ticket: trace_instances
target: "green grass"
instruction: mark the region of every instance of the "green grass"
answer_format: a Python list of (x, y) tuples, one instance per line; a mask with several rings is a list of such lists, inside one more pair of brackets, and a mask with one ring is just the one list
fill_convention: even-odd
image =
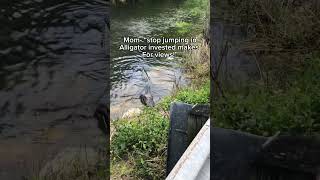
[(192, 28), (192, 24), (187, 22), (181, 21), (177, 22), (176, 22), (175, 26), (178, 34), (183, 35), (189, 34), (191, 32)]
[[(111, 145), (112, 155), (115, 161), (128, 158), (132, 162), (135, 175), (133, 176), (142, 177), (162, 177), (164, 174), (162, 166), (165, 161), (165, 156), (162, 156), (165, 154), (166, 140), (166, 136), (168, 129), (168, 120), (163, 116), (156, 110), (151, 108), (145, 108), (142, 113), (137, 119), (127, 120), (119, 120), (114, 123), (116, 133), (113, 138)], [(159, 158), (156, 161), (155, 158)]]
[(190, 104), (207, 104), (209, 103), (210, 91), (210, 85), (208, 81), (208, 79), (204, 84), (194, 87), (184, 88), (179, 90), (171, 96), (167, 96), (157, 105), (167, 111), (169, 110), (170, 104), (172, 102), (182, 102)]
[(244, 92), (238, 92), (226, 93), (226, 98), (221, 98), (212, 105), (214, 111), (213, 114), (216, 126), (244, 131), (259, 135), (268, 136), (272, 135), (278, 131), (285, 133), (296, 134), (320, 134), (320, 59), (318, 58), (305, 59), (305, 64), (302, 71), (298, 72), (291, 76), (290, 80), (290, 84), (287, 88), (283, 89), (268, 88), (261, 86), (251, 86)]
[(252, 36), (248, 37), (246, 41), (241, 44), (241, 50), (255, 55), (257, 59), (257, 63), (261, 66), (260, 72), (263, 83), (252, 82), (246, 87), (240, 87), (236, 90), (224, 87), (225, 98), (219, 97), (212, 103), (212, 114), (215, 126), (239, 130), (248, 132), (259, 135), (268, 136), (275, 134), (278, 131), (291, 134), (319, 134), (320, 130), (320, 82), (320, 61), (318, 52), (319, 46), (320, 28), (319, 14), (320, 7), (316, 5), (316, 1), (310, 1), (246, 0), (240, 1), (230, 0), (228, 1), (218, 2), (216, 15), (228, 22), (244, 25)]
[(171, 102), (178, 101), (193, 104), (204, 103), (208, 103), (210, 90), (209, 84), (208, 82), (198, 87), (180, 89), (171, 96), (166, 97), (158, 104), (153, 108), (144, 108), (142, 114), (133, 119), (122, 119), (118, 120), (113, 123), (116, 131), (111, 143), (112, 162), (111, 169), (112, 179), (116, 179), (118, 177), (125, 177), (129, 179), (164, 179), (165, 177), (166, 154), (169, 123), (169, 109)]
[(229, 4), (225, 6), (226, 1), (220, 3), (219, 6), (224, 9), (219, 11), (228, 12), (225, 16), (228, 20), (243, 24), (250, 24), (252, 28), (247, 28), (254, 31), (254, 46), (251, 40), (251, 49), (260, 49), (268, 51), (271, 50), (281, 51), (290, 49), (296, 51), (308, 51), (318, 49), (320, 42), (319, 40), (320, 36), (320, 23), (319, 19), (320, 11), (320, 4), (315, 1), (288, 1), (270, 0), (266, 1), (262, 0), (243, 0), (241, 1), (229, 0)]
[(176, 16), (179, 17), (175, 23), (174, 22), (173, 26), (175, 29), (175, 33), (177, 36), (188, 37), (196, 36), (202, 33), (203, 29), (207, 27), (209, 23), (209, 0), (187, 0), (182, 3), (180, 8), (176, 11)]

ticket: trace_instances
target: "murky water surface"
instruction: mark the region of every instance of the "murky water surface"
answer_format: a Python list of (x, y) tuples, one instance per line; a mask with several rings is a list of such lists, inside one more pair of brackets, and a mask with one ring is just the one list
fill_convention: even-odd
[(41, 162), (51, 158), (58, 151), (67, 146), (96, 145), (101, 133), (97, 128), (96, 121), (92, 116), (99, 100), (106, 92), (106, 66), (108, 59), (106, 54), (107, 50), (105, 43), (108, 33), (106, 28), (108, 8), (108, 2), (99, 0), (1, 0), (0, 5), (0, 114), (0, 179), (20, 179), (34, 168), (36, 164), (41, 166)]

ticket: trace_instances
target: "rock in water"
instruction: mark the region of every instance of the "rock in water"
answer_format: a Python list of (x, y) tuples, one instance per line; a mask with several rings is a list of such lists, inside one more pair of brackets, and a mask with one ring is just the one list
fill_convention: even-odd
[(136, 117), (142, 113), (142, 110), (138, 108), (132, 108), (130, 109), (126, 112), (123, 114), (122, 118), (125, 119), (129, 119), (135, 117)]

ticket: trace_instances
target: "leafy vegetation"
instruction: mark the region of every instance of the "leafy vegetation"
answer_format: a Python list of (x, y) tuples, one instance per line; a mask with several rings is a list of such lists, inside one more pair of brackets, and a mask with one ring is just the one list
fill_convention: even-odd
[(210, 60), (209, 62), (210, 56), (210, 50), (209, 45), (205, 42), (204, 37), (198, 37), (197, 39), (201, 41), (196, 44), (198, 45), (198, 49), (191, 52), (187, 52), (185, 55), (185, 58), (183, 62), (183, 66), (184, 66), (186, 71), (189, 76), (189, 78), (193, 80), (192, 84), (195, 85), (202, 84), (209, 79), (210, 71)]
[(176, 22), (176, 25), (175, 25), (177, 29), (177, 32), (182, 35), (185, 34), (189, 33), (192, 26), (192, 24), (187, 22), (181, 21), (180, 22)]
[(207, 0), (186, 0), (182, 5), (182, 7), (178, 9), (176, 13), (178, 18), (177, 17), (177, 22), (175, 22), (174, 27), (177, 35), (183, 36), (198, 35), (203, 31), (203, 28), (207, 28), (207, 27), (209, 23), (209, 1)]
[[(134, 174), (127, 174), (133, 178), (136, 176), (143, 178), (150, 177), (148, 178), (163, 176), (165, 172), (163, 167), (165, 163), (166, 138), (168, 130), (168, 120), (157, 111), (151, 108), (145, 108), (142, 114), (136, 119), (129, 120), (125, 119), (116, 121), (114, 124), (116, 131), (116, 133), (113, 138), (111, 146), (112, 151), (113, 163), (118, 164), (118, 161), (122, 159), (127, 159), (127, 161), (132, 167)], [(116, 172), (111, 174), (118, 174)]]
[(285, 89), (268, 88), (261, 86), (249, 86), (246, 92), (237, 92), (227, 93), (224, 98), (220, 98), (213, 104), (215, 124), (220, 127), (235, 129), (244, 131), (259, 135), (268, 136), (272, 135), (279, 131), (292, 134), (320, 134), (320, 58), (313, 58), (308, 60), (307, 60), (303, 71), (296, 73), (291, 79), (290, 85)]
[(237, 1), (232, 0), (221, 3), (217, 6), (220, 12), (227, 12), (224, 14), (215, 14), (224, 18), (228, 22), (244, 25), (249, 35), (248, 41), (242, 43), (242, 50), (255, 57), (258, 65), (261, 77), (263, 82), (252, 82), (246, 87), (239, 87), (237, 90), (224, 88), (224, 97), (218, 97), (213, 101), (212, 110), (216, 126), (244, 131), (259, 135), (268, 136), (272, 135), (279, 130), (284, 133), (297, 134), (319, 134), (320, 130), (320, 121), (319, 117), (320, 109), (319, 103), (320, 91), (320, 87), (319, 83), (320, 77), (319, 54), (317, 54), (320, 41), (320, 23), (319, 18), (320, 8), (317, 1), (306, 0), (306, 1), (249, 0)]
[(131, 179), (165, 179), (165, 173), (166, 153), (169, 123), (169, 109), (171, 102), (178, 101), (192, 104), (203, 103), (208, 103), (210, 90), (209, 84), (208, 82), (201, 86), (196, 88), (187, 88), (181, 89), (171, 96), (165, 97), (155, 108), (144, 108), (142, 114), (132, 119), (121, 119), (113, 122), (116, 132), (111, 143), (112, 162), (111, 169), (112, 178), (115, 179), (119, 178), (117, 175)]
[(182, 65), (191, 80), (190, 86), (183, 88), (177, 87), (173, 94), (163, 98), (154, 108), (144, 108), (141, 114), (136, 117), (128, 119), (120, 119), (112, 122), (115, 132), (112, 138), (111, 145), (111, 155), (112, 159), (111, 166), (111, 179), (165, 179), (165, 173), (169, 120), (169, 109), (171, 103), (177, 101), (192, 104), (205, 104), (209, 103), (210, 92), (209, 75), (209, 48), (201, 36), (203, 28), (207, 28), (209, 7), (209, 0), (186, 0), (177, 11), (177, 21), (172, 24), (174, 31), (172, 34), (176, 37), (182, 37), (199, 36), (198, 49), (191, 52), (186, 52), (182, 54), (183, 61)]
[(205, 0), (189, 0), (185, 2), (184, 7), (185, 10), (188, 10), (188, 13), (190, 17), (199, 18), (208, 18), (209, 16), (210, 9), (209, 8), (209, 1)]
[(320, 46), (320, 23), (319, 19), (320, 11), (320, 5), (318, 1), (309, 0), (301, 1), (288, 1), (270, 0), (266, 1), (262, 0), (243, 0), (241, 1), (229, 0), (229, 8), (232, 12), (230, 14), (233, 20), (240, 22), (243, 24), (251, 24), (254, 26), (253, 30), (255, 31), (256, 39), (256, 47), (265, 48), (270, 48), (274, 49), (276, 48), (283, 49), (306, 50), (313, 50)]

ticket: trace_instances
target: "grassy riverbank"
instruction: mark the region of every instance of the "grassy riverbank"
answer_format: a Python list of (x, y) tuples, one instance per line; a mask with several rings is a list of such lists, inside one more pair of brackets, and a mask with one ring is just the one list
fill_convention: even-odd
[(151, 108), (147, 107), (143, 109), (141, 114), (131, 119), (120, 119), (112, 122), (115, 130), (115, 132), (111, 142), (111, 179), (119, 179), (123, 178), (128, 179), (165, 179), (166, 156), (169, 122), (169, 112), (170, 104), (175, 101), (193, 104), (208, 104), (209, 102), (210, 91), (209, 76), (209, 48), (204, 42), (200, 42), (198, 50), (185, 54), (186, 59), (181, 66), (184, 66), (191, 81), (189, 87), (181, 88), (177, 88), (173, 94), (162, 99), (155, 107)]
[(196, 87), (186, 88), (178, 90), (174, 95), (165, 98), (153, 108), (144, 108), (142, 113), (136, 117), (129, 119), (119, 119), (113, 123), (116, 131), (112, 139), (111, 148), (112, 157), (111, 166), (111, 173), (112, 179), (119, 179), (123, 178), (134, 179), (164, 179), (165, 177), (166, 156), (169, 122), (169, 109), (170, 103), (176, 101), (194, 104), (199, 103), (208, 103), (209, 99), (209, 83), (204, 83), (203, 85)]
[(171, 95), (163, 98), (154, 108), (147, 107), (143, 108), (141, 113), (137, 116), (126, 119), (119, 119), (112, 122), (113, 135), (111, 142), (111, 179), (165, 179), (166, 160), (169, 120), (169, 109), (172, 102), (178, 101), (192, 104), (209, 103), (210, 90), (209, 79), (209, 48), (204, 39), (202, 32), (204, 28), (207, 28), (209, 7), (207, 0), (186, 0), (181, 7), (176, 13), (178, 17), (176, 22), (172, 23), (173, 28), (175, 32), (173, 36), (182, 37), (193, 37), (197, 36), (199, 49), (193, 51), (180, 54), (183, 60), (180, 65), (186, 70), (186, 75), (191, 82), (187, 87), (181, 87), (177, 84), (175, 89)]
[(259, 85), (251, 85), (248, 89), (241, 92), (229, 92), (225, 94), (225, 98), (221, 98), (212, 105), (215, 107), (214, 119), (216, 120), (216, 126), (240, 130), (269, 137), (279, 131), (292, 134), (315, 134), (320, 132), (320, 118), (319, 120), (320, 111), (320, 57), (311, 57), (305, 61), (307, 61), (303, 68), (304, 70), (291, 76), (290, 84), (285, 89), (266, 87)]
[(242, 43), (242, 50), (254, 56), (258, 64), (261, 78), (259, 81), (250, 83), (247, 87), (236, 89), (229, 89), (224, 92), (224, 97), (218, 97), (213, 103), (213, 115), (216, 126), (240, 130), (260, 135), (268, 136), (272, 135), (277, 131), (293, 134), (319, 134), (320, 130), (320, 97), (320, 65), (319, 51), (320, 39), (320, 23), (319, 19), (320, 11), (319, 5), (317, 1), (280, 1), (272, 0), (268, 1), (254, 0), (246, 0), (242, 1), (229, 1), (229, 4), (220, 4), (218, 5), (229, 12), (223, 15), (228, 22), (243, 24), (247, 26), (247, 29), (252, 35), (247, 41)]

